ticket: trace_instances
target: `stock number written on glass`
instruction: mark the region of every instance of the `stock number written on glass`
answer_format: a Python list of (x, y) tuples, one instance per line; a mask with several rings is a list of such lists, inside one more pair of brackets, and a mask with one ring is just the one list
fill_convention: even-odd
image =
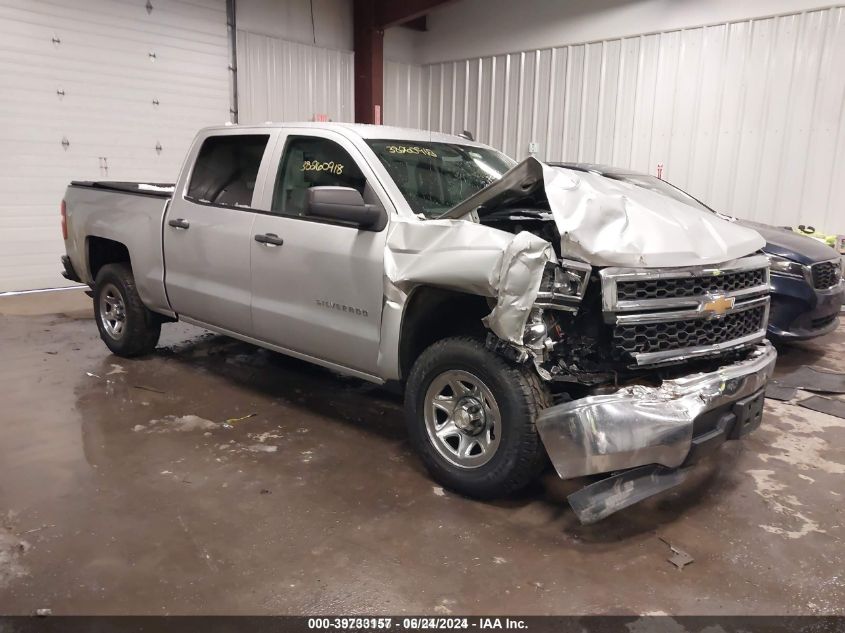
[(402, 146), (390, 145), (385, 147), (390, 154), (414, 154), (427, 156), (433, 158), (437, 158), (437, 154), (430, 149), (424, 147), (414, 146)]
[(307, 160), (302, 163), (301, 171), (312, 171), (316, 172), (323, 171), (327, 171), (336, 175), (340, 175), (343, 173), (344, 165), (340, 163), (335, 163), (334, 161), (322, 162), (315, 160)]

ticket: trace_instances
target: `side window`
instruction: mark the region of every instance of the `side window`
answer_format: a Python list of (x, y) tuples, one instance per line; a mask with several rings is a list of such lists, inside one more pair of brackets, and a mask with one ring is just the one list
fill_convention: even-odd
[(307, 189), (317, 186), (335, 186), (352, 187), (365, 196), (366, 179), (348, 152), (335, 142), (327, 139), (315, 137), (292, 137), (287, 142), (275, 185), (271, 212), (288, 215), (306, 215)]
[(270, 135), (225, 135), (209, 137), (204, 141), (196, 160), (187, 192), (187, 198), (200, 202), (239, 207), (247, 207), (251, 205), (257, 175), (263, 154)]

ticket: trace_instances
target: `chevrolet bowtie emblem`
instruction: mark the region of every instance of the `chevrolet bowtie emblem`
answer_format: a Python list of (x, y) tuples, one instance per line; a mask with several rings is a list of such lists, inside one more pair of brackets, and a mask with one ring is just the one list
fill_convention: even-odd
[(722, 316), (735, 305), (735, 297), (717, 296), (705, 302), (702, 307), (702, 312), (714, 316)]

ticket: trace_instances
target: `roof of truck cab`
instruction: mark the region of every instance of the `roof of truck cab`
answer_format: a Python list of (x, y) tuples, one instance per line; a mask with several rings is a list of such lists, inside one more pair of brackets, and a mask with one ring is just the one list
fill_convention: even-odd
[(461, 136), (411, 128), (354, 123), (336, 122), (268, 122), (260, 124), (229, 125), (206, 127), (202, 132), (222, 130), (244, 129), (242, 130), (259, 129), (303, 128), (312, 129), (332, 130), (366, 139), (405, 140), (409, 141), (426, 142), (456, 143), (466, 145), (484, 146), (484, 144), (474, 141), (470, 141)]

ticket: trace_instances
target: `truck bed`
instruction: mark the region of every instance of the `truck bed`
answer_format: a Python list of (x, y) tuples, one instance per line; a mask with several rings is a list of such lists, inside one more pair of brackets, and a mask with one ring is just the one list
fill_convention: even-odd
[(132, 194), (166, 198), (171, 197), (175, 188), (175, 184), (171, 183), (156, 183), (140, 182), (118, 181), (71, 181), (71, 187), (84, 187)]
[(66, 251), (74, 270), (82, 282), (91, 285), (95, 276), (89, 256), (92, 251), (108, 246), (103, 240), (115, 242), (127, 250), (139, 294), (148, 308), (168, 314), (169, 306), (164, 288), (164, 273), (162, 249), (162, 226), (165, 210), (173, 194), (174, 186), (170, 184), (138, 182), (89, 182), (73, 181), (66, 191), (65, 197), (68, 237), (65, 244)]

